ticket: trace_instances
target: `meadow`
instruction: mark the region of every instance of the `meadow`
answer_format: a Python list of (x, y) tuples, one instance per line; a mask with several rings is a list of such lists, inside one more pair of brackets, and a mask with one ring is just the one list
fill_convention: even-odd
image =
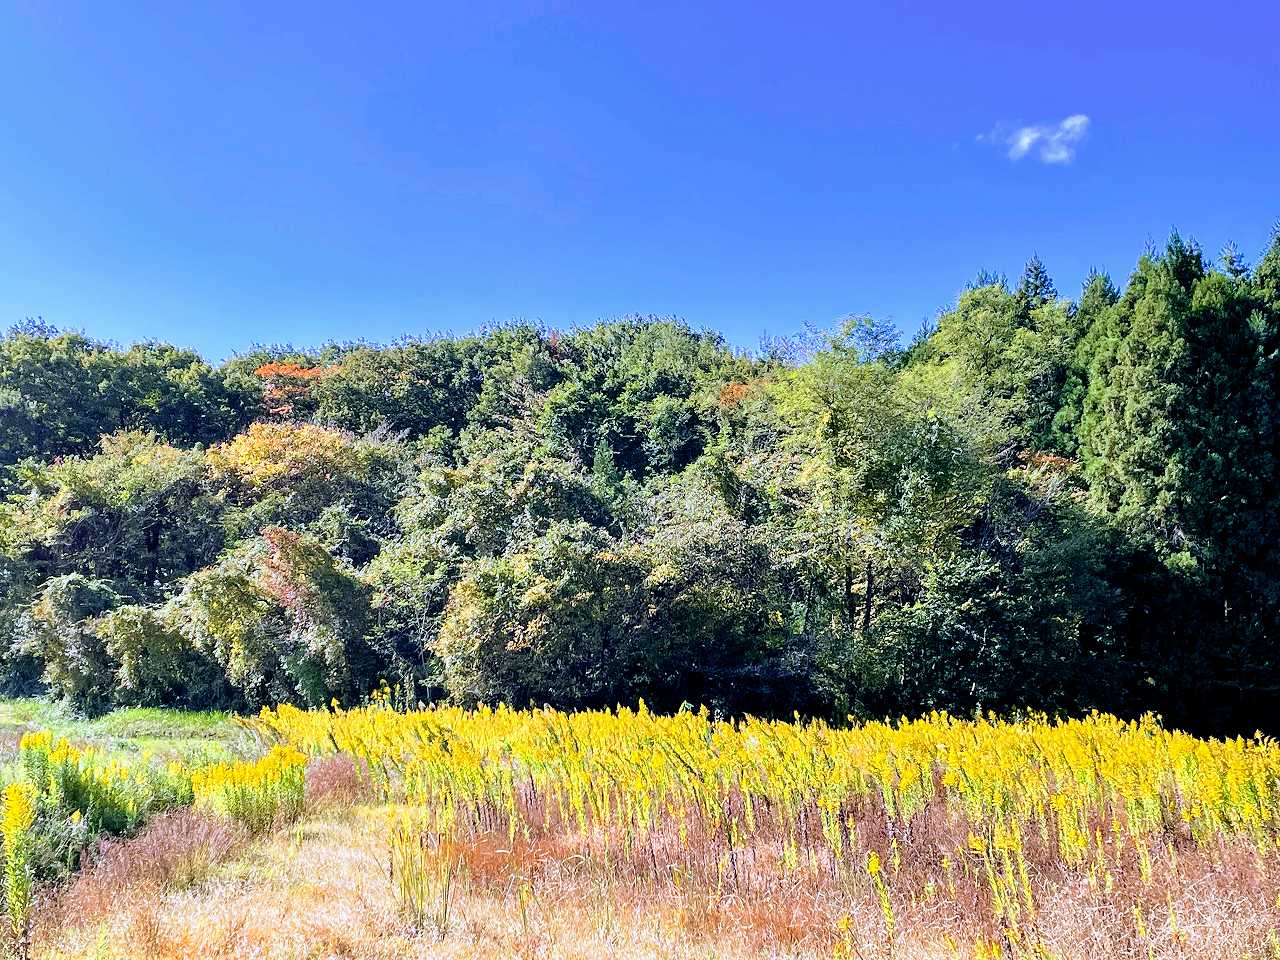
[(5, 941), (16, 955), (47, 958), (594, 957), (1055, 958), (1280, 957), (1280, 745), (1268, 738), (1205, 740), (1162, 728), (1152, 717), (1130, 723), (1097, 714), (1071, 721), (927, 718), (841, 727), (815, 721), (719, 720), (705, 712), (583, 711), (436, 708), (398, 709), (385, 689), (363, 707), (307, 711), (285, 705), (252, 717), (129, 709), (87, 722), (34, 700), (0, 706), (6, 756), (3, 801)]

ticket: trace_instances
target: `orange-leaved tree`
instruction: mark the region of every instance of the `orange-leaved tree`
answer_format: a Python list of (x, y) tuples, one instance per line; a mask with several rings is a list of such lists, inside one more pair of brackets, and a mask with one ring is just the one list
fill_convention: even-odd
[(307, 415), (314, 412), (313, 388), (318, 380), (333, 375), (342, 368), (338, 364), (316, 367), (306, 367), (291, 361), (270, 361), (254, 369), (254, 374), (264, 381), (264, 404), (270, 413), (284, 417), (295, 417)]

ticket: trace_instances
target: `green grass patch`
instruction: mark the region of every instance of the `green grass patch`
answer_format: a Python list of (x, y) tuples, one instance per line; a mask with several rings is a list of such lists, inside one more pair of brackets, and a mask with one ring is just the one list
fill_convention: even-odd
[(125, 739), (224, 739), (238, 733), (230, 714), (218, 711), (191, 711), (163, 708), (129, 708), (114, 711), (90, 722), (88, 726), (94, 733)]
[(249, 737), (230, 714), (217, 711), (193, 711), (164, 708), (130, 708), (117, 710), (93, 719), (80, 717), (62, 704), (35, 698), (0, 699), (0, 738), (15, 740), (27, 731), (48, 730), (74, 741), (125, 753), (150, 752), (187, 761), (199, 760), (216, 761), (247, 753), (253, 745)]

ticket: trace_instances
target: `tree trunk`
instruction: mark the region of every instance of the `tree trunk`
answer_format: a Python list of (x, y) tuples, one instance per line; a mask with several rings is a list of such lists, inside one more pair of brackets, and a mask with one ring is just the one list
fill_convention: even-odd
[(864, 636), (868, 633), (871, 625), (872, 609), (874, 586), (874, 570), (872, 562), (869, 558), (866, 567), (866, 587), (864, 600), (862, 624), (862, 632)]

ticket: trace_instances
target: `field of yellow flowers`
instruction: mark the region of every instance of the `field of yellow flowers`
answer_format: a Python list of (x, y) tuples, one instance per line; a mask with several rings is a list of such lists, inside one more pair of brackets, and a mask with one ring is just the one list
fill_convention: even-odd
[[(657, 716), (644, 708), (599, 712), (444, 708), (395, 710), (384, 693), (362, 708), (305, 711), (283, 705), (247, 722), (262, 755), (186, 771), (194, 817), (234, 824), (238, 841), (223, 842), (225, 862), (180, 890), (149, 878), (124, 919), (83, 907), (93, 890), (122, 893), (138, 882), (127, 858), (153, 857), (158, 842), (147, 829), (49, 898), (48, 920), (35, 922), (35, 948), (48, 956), (458, 956), (956, 958), (1280, 957), (1280, 745), (1267, 738), (1210, 741), (1163, 729), (1152, 717), (1131, 723), (1098, 714), (1072, 721), (926, 718), (836, 728), (820, 722), (715, 719), (703, 711)], [(180, 827), (207, 840), (208, 827)]]

